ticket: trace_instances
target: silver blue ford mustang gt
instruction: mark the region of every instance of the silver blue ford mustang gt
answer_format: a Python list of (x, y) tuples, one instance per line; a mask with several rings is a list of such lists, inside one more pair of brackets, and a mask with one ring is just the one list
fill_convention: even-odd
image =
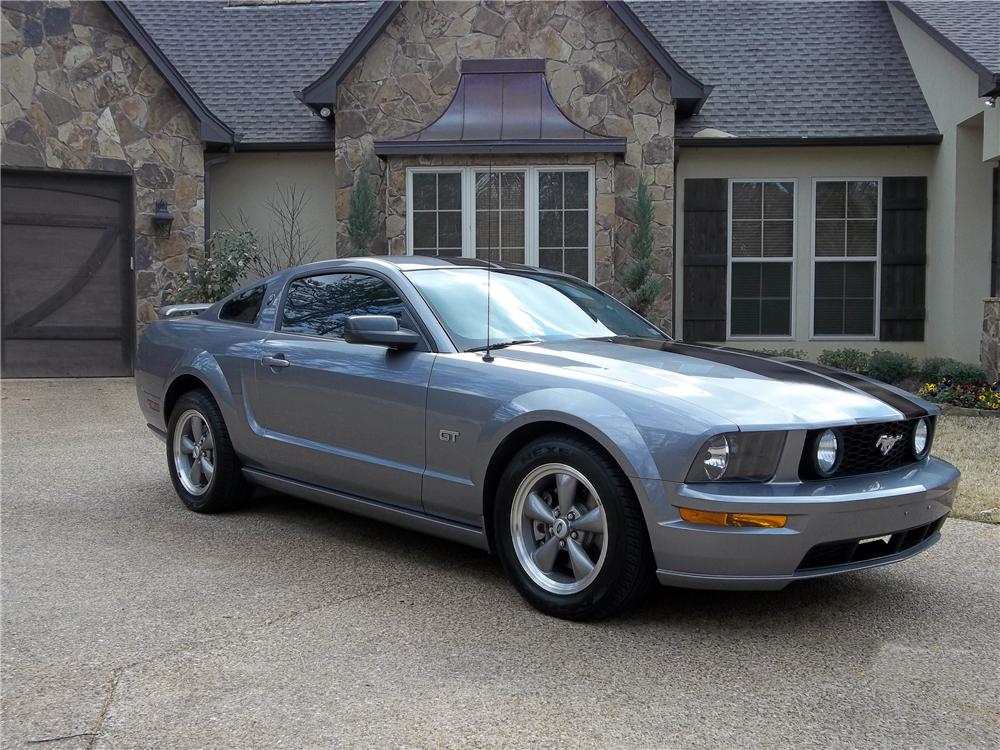
[(637, 600), (650, 582), (694, 588), (778, 589), (800, 579), (857, 570), (907, 559), (937, 542), (960, 478), (956, 468), (930, 455), (937, 409), (913, 395), (869, 379), (804, 362), (675, 341), (608, 295), (572, 277), (527, 267), (458, 259), (399, 257), (340, 259), (295, 268), (258, 282), (211, 306), (194, 306), (193, 315), (166, 318), (149, 325), (139, 345), (136, 382), (140, 406), (151, 429), (165, 441), (170, 475), (179, 497), (193, 511), (209, 513), (230, 509), (246, 499), (257, 485), (483, 548), (498, 555), (511, 581), (531, 604), (551, 615), (575, 619), (606, 617)]

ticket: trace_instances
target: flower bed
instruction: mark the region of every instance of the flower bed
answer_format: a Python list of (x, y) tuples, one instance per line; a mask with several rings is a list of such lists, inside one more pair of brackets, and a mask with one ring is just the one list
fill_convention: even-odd
[(991, 412), (1000, 414), (1000, 380), (994, 382), (990, 385), (974, 385), (957, 383), (950, 378), (943, 378), (938, 381), (924, 384), (918, 391), (918, 395), (931, 401), (941, 404), (965, 409)]

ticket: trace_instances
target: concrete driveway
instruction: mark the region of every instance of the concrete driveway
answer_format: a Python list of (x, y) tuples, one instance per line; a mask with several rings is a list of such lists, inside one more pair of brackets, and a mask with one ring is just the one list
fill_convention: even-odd
[(945, 525), (943, 542), (923, 556), (897, 566), (826, 581), (804, 582), (777, 594), (702, 593), (663, 589), (630, 616), (599, 624), (570, 624), (536, 614), (507, 584), (496, 560), (484, 554), (273, 494), (259, 496), (242, 512), (209, 518), (185, 511), (171, 489), (161, 445), (143, 427), (129, 380), (5, 382), (2, 406), (2, 587), (3, 745), (36, 748), (225, 748), (418, 747), (995, 748), (1000, 744), (998, 577), (999, 527), (954, 520)]

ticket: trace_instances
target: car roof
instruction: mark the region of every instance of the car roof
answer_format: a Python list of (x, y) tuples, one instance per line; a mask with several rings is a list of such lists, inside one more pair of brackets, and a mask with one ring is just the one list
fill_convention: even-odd
[(356, 256), (323, 260), (289, 269), (284, 273), (298, 276), (303, 273), (320, 272), (346, 266), (377, 268), (391, 268), (403, 272), (440, 268), (464, 267), (485, 269), (526, 271), (556, 277), (576, 278), (560, 272), (527, 265), (507, 262), (487, 261), (476, 258), (454, 257), (450, 258), (413, 255), (393, 256), (383, 255), (381, 256)]

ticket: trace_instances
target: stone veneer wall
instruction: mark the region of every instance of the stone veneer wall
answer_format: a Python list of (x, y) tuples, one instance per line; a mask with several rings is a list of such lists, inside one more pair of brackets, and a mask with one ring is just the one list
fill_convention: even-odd
[(1000, 297), (994, 297), (985, 299), (983, 327), (981, 341), (981, 364), (990, 379), (1000, 378)]
[[(2, 9), (2, 166), (62, 170), (82, 170), (133, 175), (135, 190), (135, 240), (137, 320), (140, 326), (156, 317), (155, 307), (162, 303), (162, 296), (187, 269), (188, 253), (202, 251), (204, 243), (204, 159), (198, 123), (141, 50), (101, 2), (4, 2)], [(165, 199), (174, 217), (170, 238), (154, 239), (150, 217), (158, 199)]]
[(487, 165), (488, 157), (390, 157), (388, 167), (373, 155), (373, 141), (408, 134), (428, 125), (444, 111), (456, 90), (461, 59), (546, 58), (546, 77), (556, 103), (571, 120), (594, 132), (628, 139), (625, 159), (607, 155), (528, 157), (494, 157), (495, 166), (519, 164), (595, 164), (596, 177), (595, 277), (601, 287), (616, 292), (615, 273), (627, 263), (628, 240), (634, 228), (635, 193), (641, 173), (646, 176), (654, 202), (657, 272), (663, 276), (663, 292), (653, 317), (670, 327), (673, 250), (673, 148), (674, 112), (669, 82), (627, 30), (601, 2), (532, 2), (408, 2), (340, 85), (336, 118), (336, 205), (339, 254), (350, 254), (352, 245), (346, 230), (351, 191), (359, 169), (368, 169), (380, 203), (380, 230), (373, 252), (405, 253), (405, 167), (413, 165)]

